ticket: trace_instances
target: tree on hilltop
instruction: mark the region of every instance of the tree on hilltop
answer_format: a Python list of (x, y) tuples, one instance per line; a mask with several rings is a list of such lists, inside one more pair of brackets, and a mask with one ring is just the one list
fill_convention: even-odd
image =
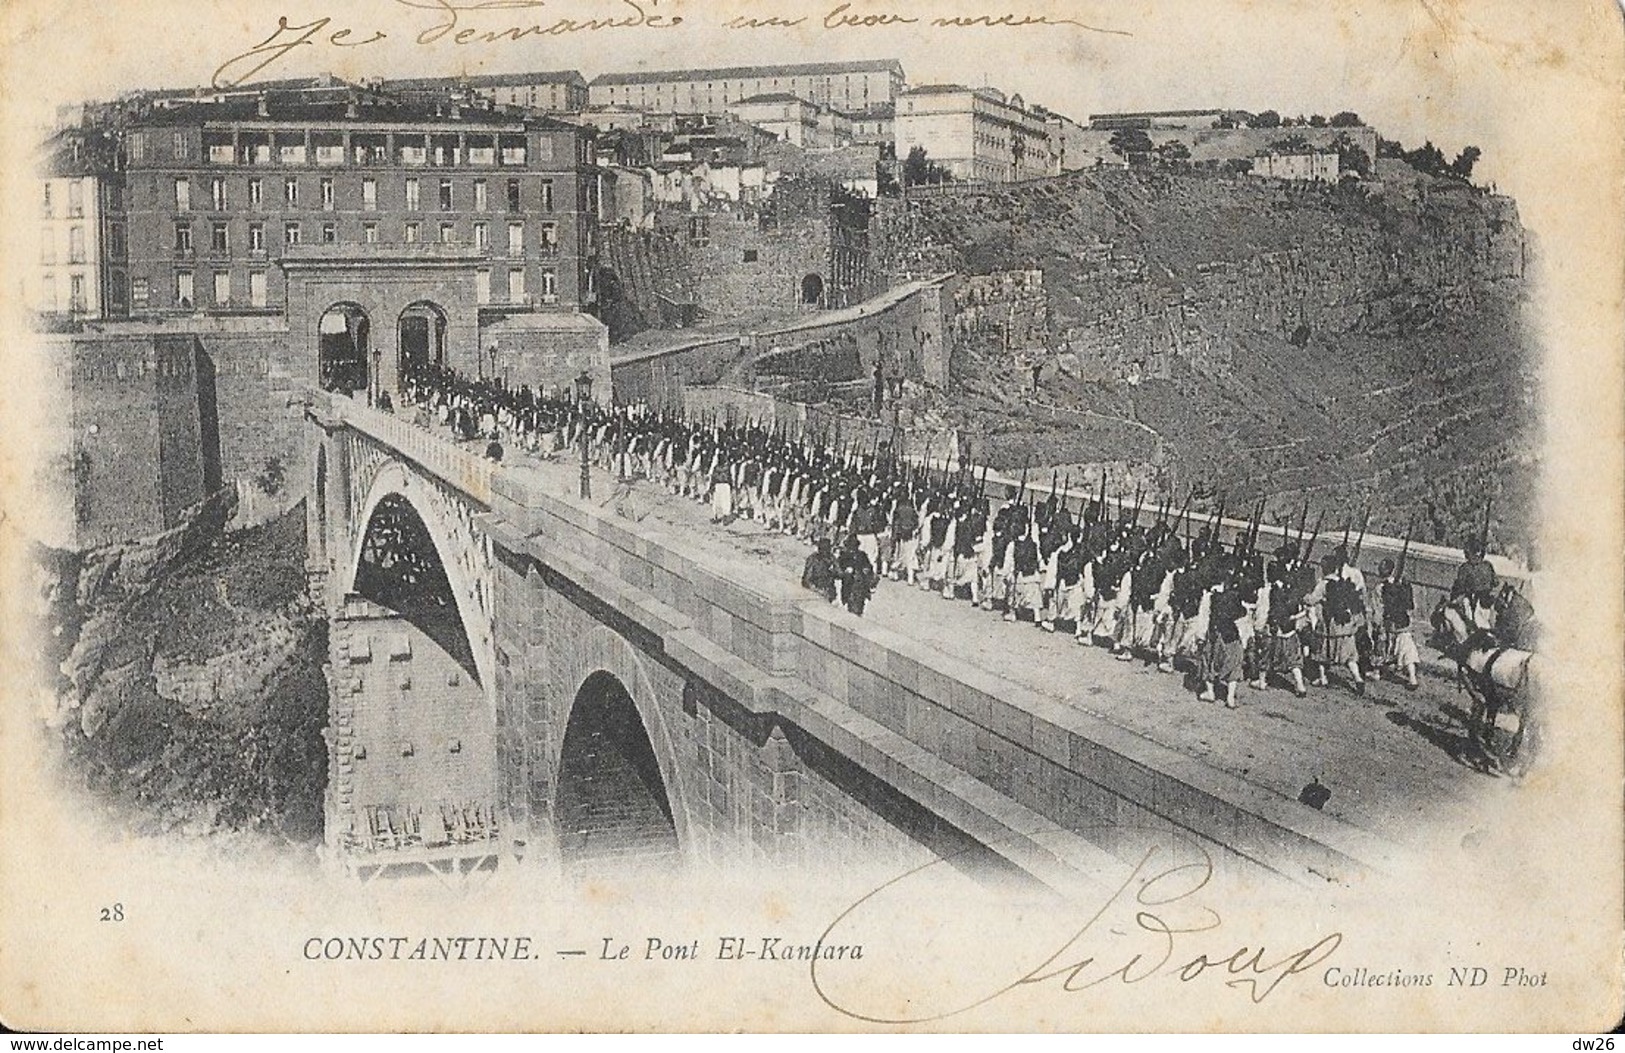
[(1332, 127), (1358, 127), (1364, 124), (1358, 115), (1351, 111), (1341, 111), (1331, 117), (1328, 123)]
[(1470, 145), (1463, 149), (1449, 167), (1451, 174), (1463, 180), (1470, 180), (1473, 168), (1482, 153), (1478, 147)]
[(1155, 148), (1156, 155), (1160, 163), (1166, 166), (1176, 168), (1188, 168), (1190, 164), (1191, 153), (1189, 148), (1182, 142), (1178, 140), (1171, 140)]
[(1156, 147), (1145, 130), (1137, 128), (1120, 128), (1113, 133), (1109, 141), (1110, 148), (1132, 164), (1148, 164)]
[(1276, 140), (1269, 145), (1269, 150), (1279, 153), (1292, 154), (1300, 154), (1310, 152), (1312, 148), (1307, 138), (1300, 134), (1295, 134)]
[(1281, 126), (1281, 118), (1279, 112), (1272, 110), (1267, 110), (1253, 116), (1248, 122), (1249, 127), (1258, 128), (1276, 128)]
[(1372, 174), (1372, 160), (1368, 153), (1346, 134), (1339, 134), (1333, 141), (1332, 146), (1338, 152), (1340, 171), (1353, 171), (1362, 178), (1369, 178)]

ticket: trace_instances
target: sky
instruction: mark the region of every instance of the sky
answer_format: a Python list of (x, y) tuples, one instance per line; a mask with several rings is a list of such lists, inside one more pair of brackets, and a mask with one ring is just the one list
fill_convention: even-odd
[[(823, 60), (844, 57), (899, 58), (911, 83), (988, 84), (1076, 117), (1111, 110), (1221, 106), (1294, 115), (1355, 110), (1386, 136), (1415, 146), (1430, 138), (1450, 156), (1471, 142), (1485, 150), (1479, 174), (1516, 194), (1526, 160), (1515, 156), (1567, 137), (1541, 118), (1561, 112), (1565, 95), (1598, 88), (1593, 51), (1618, 34), (1618, 19), (1605, 0), (1531, 5), (1503, 0), (1383, 0), (1379, 2), (1069, 2), (1046, 0), (572, 0), (289, 0), (279, 5), (233, 0), (181, 3), (170, 0), (11, 0), (5, 22), (15, 103), (43, 116), (58, 104), (112, 96), (132, 88), (205, 84), (220, 64), (271, 37), (280, 14), (296, 27), (331, 19), (307, 44), (292, 48), (258, 76), (293, 76), (329, 71), (354, 78), (576, 68), (588, 75), (614, 70)], [(486, 31), (594, 18), (649, 21), (683, 19), (682, 26), (627, 26), (516, 40), (453, 42), (454, 30), (435, 36), (437, 25)], [(1070, 21), (1055, 25), (948, 28), (928, 25), (935, 16), (1005, 13)], [(830, 16), (918, 18), (918, 24), (825, 27)], [(721, 28), (740, 16), (806, 20), (795, 28)]]

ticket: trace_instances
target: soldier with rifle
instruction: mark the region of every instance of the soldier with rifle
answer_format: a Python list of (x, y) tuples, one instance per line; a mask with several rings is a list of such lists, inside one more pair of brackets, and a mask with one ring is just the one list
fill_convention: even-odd
[(1217, 550), (1211, 555), (1214, 581), (1208, 588), (1208, 619), (1206, 636), (1199, 665), (1201, 684), (1200, 701), (1217, 702), (1222, 687), (1224, 706), (1231, 709), (1238, 708), (1238, 684), (1242, 676), (1243, 643), (1242, 638), (1242, 623), (1248, 616), (1237, 577), (1238, 566), (1233, 555)]
[(1037, 621), (1042, 603), (1041, 590), (1041, 563), (1037, 521), (1029, 515), (1026, 519), (1026, 529), (1014, 539), (1009, 548), (1013, 579), (1009, 608), (1003, 616), (1006, 621)]
[(1307, 601), (1320, 607), (1319, 630), (1315, 652), (1316, 686), (1328, 686), (1328, 669), (1341, 665), (1348, 670), (1356, 692), (1363, 695), (1366, 689), (1365, 679), (1361, 672), (1356, 637), (1365, 619), (1365, 585), (1363, 574), (1352, 563), (1347, 543), (1350, 530), (1346, 528), (1343, 542), (1321, 562), (1325, 577)]
[(984, 502), (977, 502), (969, 493), (961, 498), (956, 508), (953, 535), (953, 553), (951, 583), (945, 589), (946, 596), (970, 599), (973, 604), (981, 602), (978, 549), (985, 529), (987, 517)]
[(895, 580), (903, 580), (912, 586), (916, 581), (920, 523), (919, 512), (915, 504), (915, 493), (911, 485), (905, 485), (897, 497), (891, 520), (891, 534), (895, 548), (895, 561), (891, 569), (891, 577)]
[[(1412, 626), (1414, 597), (1411, 585), (1403, 577), (1403, 553), (1398, 564), (1391, 558), (1385, 558), (1380, 562), (1378, 571), (1381, 582), (1378, 592), (1384, 658), (1399, 670), (1407, 689), (1414, 691), (1418, 688), (1417, 668), (1419, 657)], [(1381, 679), (1380, 666), (1371, 670), (1371, 679)]]

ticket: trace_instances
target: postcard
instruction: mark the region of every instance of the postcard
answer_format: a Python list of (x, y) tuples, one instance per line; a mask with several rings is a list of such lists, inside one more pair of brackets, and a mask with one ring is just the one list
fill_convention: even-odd
[(158, 1032), (1608, 1032), (1625, 1002), (1621, 554), (1625, 33), (1612, 3), (980, 0), (120, 0), (98, 5), (22, 1), (4, 8), (4, 471), (0, 497), (8, 673), (0, 715), (0, 1019), (16, 1030)]

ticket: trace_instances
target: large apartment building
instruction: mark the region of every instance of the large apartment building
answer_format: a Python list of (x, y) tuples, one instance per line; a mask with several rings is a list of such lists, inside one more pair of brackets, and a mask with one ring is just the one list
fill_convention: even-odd
[(596, 107), (627, 107), (646, 111), (721, 114), (731, 105), (753, 97), (785, 94), (844, 113), (858, 113), (894, 101), (904, 88), (904, 73), (900, 61), (891, 59), (709, 69), (605, 73), (593, 79), (589, 87), (590, 104)]
[(970, 88), (959, 85), (930, 85), (906, 90), (898, 100), (894, 123), (897, 156), (904, 159), (914, 147), (923, 147), (929, 159), (950, 171), (960, 181), (1005, 182), (1057, 174), (1060, 170), (1051, 146), (1045, 111), (1029, 110), (1019, 95), (1008, 97), (993, 88)]
[(285, 278), (278, 261), (307, 247), (379, 246), (432, 255), (450, 245), (479, 257), (478, 286), (481, 303), (578, 307), (592, 302), (599, 187), (588, 130), (542, 117), (505, 113), (489, 107), (411, 104), (388, 100), (321, 102), (264, 94), (218, 102), (192, 102), (135, 113), (122, 131), (127, 268), (108, 298), (136, 315), (172, 312), (275, 311), (285, 306)]

